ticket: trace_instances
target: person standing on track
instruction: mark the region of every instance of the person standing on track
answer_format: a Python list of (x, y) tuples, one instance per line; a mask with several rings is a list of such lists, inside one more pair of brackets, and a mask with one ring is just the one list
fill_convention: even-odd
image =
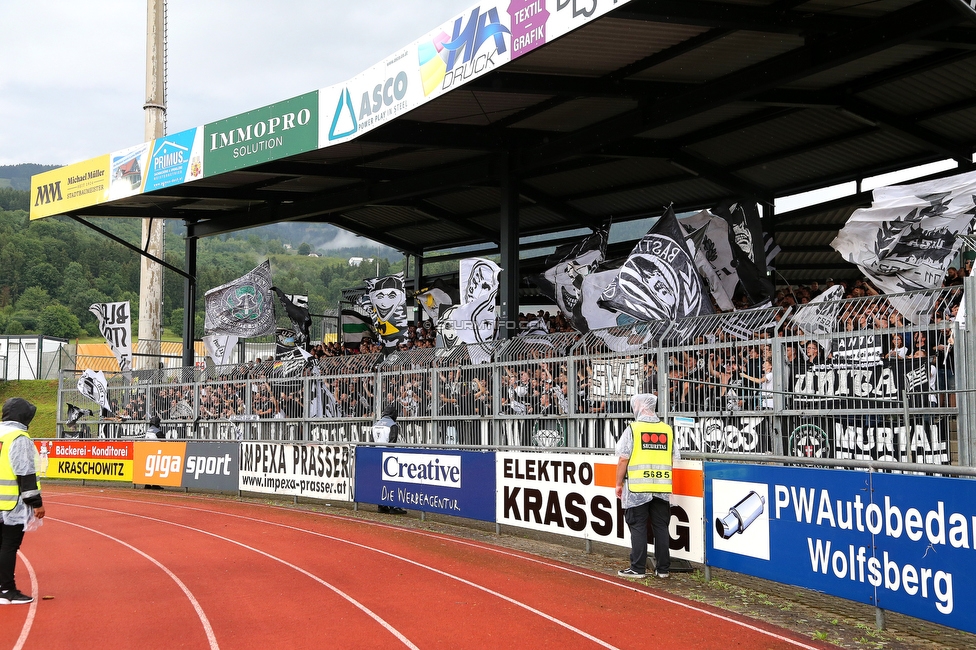
[[(382, 412), (382, 417), (372, 425), (372, 431), (374, 442), (378, 444), (396, 444), (399, 437), (400, 428), (396, 421), (398, 414), (397, 403), (394, 401), (387, 403)], [(402, 515), (407, 513), (406, 510), (398, 507), (379, 505), (377, 510), (381, 513)]]
[(647, 526), (650, 519), (654, 537), (655, 577), (668, 579), (670, 566), (670, 497), (672, 490), (672, 472), (673, 460), (678, 457), (671, 427), (660, 421), (656, 413), (657, 395), (642, 393), (632, 396), (631, 403), (636, 421), (628, 426), (618, 440), (615, 451), (618, 458), (616, 474), (616, 494), (621, 500), (631, 537), (630, 567), (618, 571), (618, 576), (640, 580), (646, 577), (647, 553)]
[(3, 403), (0, 428), (0, 530), (0, 605), (13, 604), (27, 604), (33, 602), (33, 597), (22, 593), (16, 588), (15, 575), (16, 557), (25, 533), (25, 526), (32, 517), (43, 519), (45, 511), (42, 501), (35, 460), (36, 452), (27, 430), (36, 412), (36, 407), (25, 399), (14, 397)]

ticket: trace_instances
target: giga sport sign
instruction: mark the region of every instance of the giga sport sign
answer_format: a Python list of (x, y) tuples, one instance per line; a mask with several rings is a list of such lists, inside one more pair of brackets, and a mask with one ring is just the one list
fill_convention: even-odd
[(147, 441), (132, 443), (134, 451), (132, 482), (138, 484), (199, 488), (224, 491), (238, 491), (239, 446), (235, 443), (224, 443)]

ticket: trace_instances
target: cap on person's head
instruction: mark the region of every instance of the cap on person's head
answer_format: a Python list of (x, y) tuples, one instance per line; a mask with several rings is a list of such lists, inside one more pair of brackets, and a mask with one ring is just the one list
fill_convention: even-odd
[(660, 421), (656, 413), (656, 408), (658, 399), (656, 395), (649, 393), (640, 393), (635, 395), (631, 399), (631, 405), (635, 418), (640, 419), (642, 418), (649, 421)]
[(2, 420), (16, 422), (28, 426), (36, 414), (36, 407), (28, 401), (19, 397), (14, 397), (6, 400), (3, 405), (2, 410)]

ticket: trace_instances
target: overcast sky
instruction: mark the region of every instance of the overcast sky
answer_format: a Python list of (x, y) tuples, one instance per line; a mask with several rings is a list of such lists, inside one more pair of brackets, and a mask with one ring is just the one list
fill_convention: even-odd
[[(288, 0), (168, 0), (168, 133), (173, 133), (349, 79), (473, 5), (478, 0)], [(0, 165), (24, 163), (68, 164), (144, 142), (146, 0), (0, 0)]]

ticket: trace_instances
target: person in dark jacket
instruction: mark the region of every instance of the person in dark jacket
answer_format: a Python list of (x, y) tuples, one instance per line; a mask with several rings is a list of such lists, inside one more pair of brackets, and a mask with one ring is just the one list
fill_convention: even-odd
[(43, 519), (45, 512), (37, 479), (36, 452), (27, 430), (36, 412), (36, 407), (25, 399), (15, 397), (7, 400), (3, 405), (0, 426), (0, 524), (0, 605), (13, 604), (27, 604), (33, 602), (34, 597), (22, 593), (16, 588), (15, 575), (16, 557), (25, 533), (25, 525), (34, 519)]
[[(400, 428), (396, 421), (398, 414), (397, 404), (395, 402), (386, 404), (382, 412), (382, 417), (373, 424), (372, 429), (373, 441), (378, 444), (394, 444), (398, 441), (399, 437)], [(391, 506), (379, 505), (377, 510), (381, 513), (394, 514), (406, 514), (407, 510), (397, 507)]]

